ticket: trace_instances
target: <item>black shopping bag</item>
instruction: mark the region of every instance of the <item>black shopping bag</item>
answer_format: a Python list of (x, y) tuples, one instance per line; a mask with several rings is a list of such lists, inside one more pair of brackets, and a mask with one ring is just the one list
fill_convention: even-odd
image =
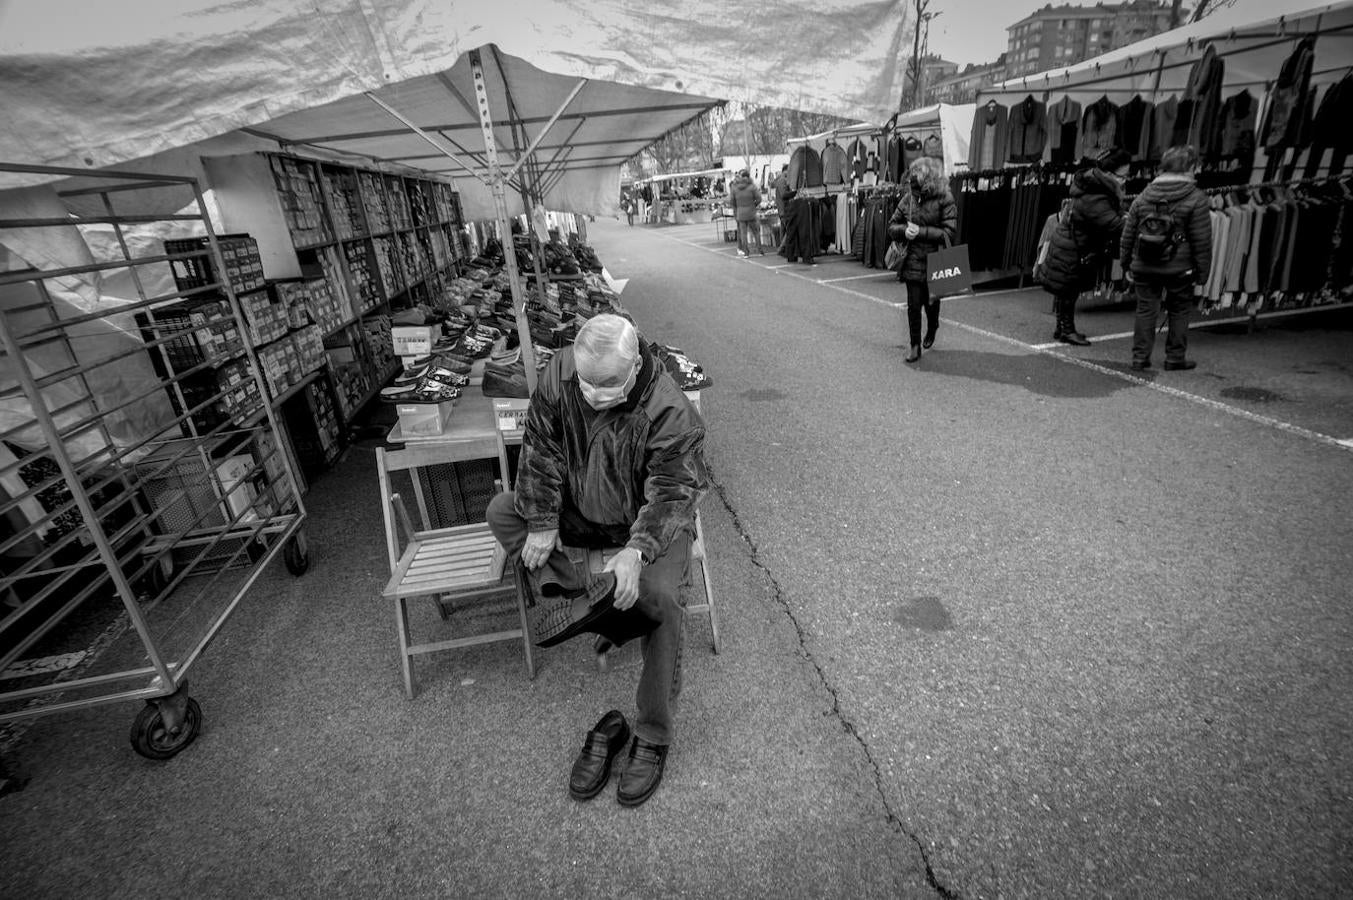
[(927, 275), (930, 297), (934, 299), (971, 292), (972, 288), (972, 276), (969, 264), (968, 246), (964, 244), (949, 246), (946, 238), (946, 246), (929, 254), (927, 258)]

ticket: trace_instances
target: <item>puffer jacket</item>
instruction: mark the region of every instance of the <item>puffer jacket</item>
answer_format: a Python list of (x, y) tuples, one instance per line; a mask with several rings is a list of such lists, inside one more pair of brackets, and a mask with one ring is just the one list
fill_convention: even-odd
[[(1135, 199), (1125, 217), (1120, 247), (1122, 267), (1137, 279), (1154, 282), (1181, 281), (1187, 278), (1197, 284), (1204, 284), (1209, 280), (1211, 265), (1211, 224), (1208, 198), (1196, 185), (1192, 176), (1167, 172), (1157, 177)], [(1172, 259), (1165, 264), (1152, 264), (1134, 257), (1138, 233), (1138, 224), (1142, 216), (1156, 210), (1158, 203), (1168, 208), (1179, 231), (1183, 236)]]
[(757, 210), (761, 201), (761, 193), (751, 178), (739, 175), (730, 183), (729, 196), (735, 212), (735, 220), (741, 222), (755, 221), (757, 217)]
[[(946, 236), (951, 244), (957, 239), (957, 207), (944, 177), (942, 164), (936, 159), (924, 157), (915, 161), (909, 169), (908, 178), (915, 176), (919, 181), (919, 190), (913, 189), (903, 195), (888, 223), (888, 236), (891, 240), (904, 242), (906, 246), (905, 258), (899, 275), (901, 280), (926, 282), (927, 278), (926, 256), (945, 245)], [(917, 224), (921, 229), (915, 238), (908, 241), (905, 234), (905, 227), (908, 222)]]
[(642, 364), (634, 387), (623, 405), (598, 412), (588, 406), (580, 390), (572, 347), (559, 351), (543, 371), (529, 406), (516, 483), (516, 509), (534, 531), (558, 528), (561, 509), (569, 507), (607, 536), (609, 542), (637, 549), (648, 562), (662, 555), (676, 534), (692, 528), (696, 507), (707, 489), (708, 477), (703, 452), (704, 422), (654, 355), (648, 342), (640, 341)]
[[(1050, 293), (1059, 294), (1082, 290), (1090, 286), (1105, 257), (1118, 249), (1123, 220), (1121, 187), (1115, 177), (1099, 169), (1086, 169), (1075, 174), (1070, 191), (1070, 212), (1057, 226), (1053, 232), (1046, 258), (1041, 269), (1041, 282)], [(1081, 260), (1087, 257), (1093, 257), (1083, 266)]]

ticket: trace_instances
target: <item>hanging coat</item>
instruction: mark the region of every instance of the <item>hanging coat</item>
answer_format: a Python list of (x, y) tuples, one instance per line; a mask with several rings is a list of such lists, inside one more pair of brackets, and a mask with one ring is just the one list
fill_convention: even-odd
[(987, 104), (978, 107), (974, 116), (970, 141), (970, 151), (969, 164), (971, 170), (978, 171), (1001, 168), (1005, 164), (1006, 132), (1008, 115), (1007, 108), (989, 100)]
[(1203, 158), (1215, 158), (1219, 153), (1221, 96), (1225, 67), (1213, 44), (1209, 44), (1202, 58), (1198, 60), (1190, 71), (1185, 92), (1185, 101), (1191, 101), (1188, 140), (1198, 151)]
[(1269, 94), (1269, 102), (1259, 136), (1259, 143), (1268, 150), (1302, 145), (1306, 136), (1303, 112), (1307, 104), (1315, 47), (1315, 36), (1307, 36), (1298, 41), (1296, 47), (1284, 62)]
[(1030, 95), (1011, 109), (1008, 121), (1007, 157), (1011, 163), (1033, 163), (1042, 158), (1047, 137), (1047, 110), (1045, 105)]

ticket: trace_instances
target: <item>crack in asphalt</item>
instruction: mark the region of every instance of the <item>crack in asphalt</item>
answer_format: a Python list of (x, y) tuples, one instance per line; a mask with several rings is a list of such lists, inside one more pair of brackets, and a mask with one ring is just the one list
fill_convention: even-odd
[(782, 608), (794, 627), (803, 657), (811, 663), (820, 681), (832, 698), (831, 714), (836, 718), (845, 732), (855, 739), (862, 750), (873, 772), (875, 788), (886, 813), (886, 820), (891, 826), (914, 843), (924, 863), (927, 883), (945, 900), (958, 900), (960, 895), (940, 883), (934, 871), (926, 848), (918, 836), (907, 829), (898, 815), (893, 811), (883, 787), (881, 769), (867, 742), (856, 727), (842, 712), (839, 697), (826, 672), (808, 647), (806, 631), (789, 605), (779, 581), (767, 565), (761, 560), (759, 548), (732, 503), (723, 484), (716, 477), (712, 467), (708, 467), (709, 480), (728, 514), (738, 535), (749, 546), (752, 563), (763, 572), (772, 585), (776, 603)]

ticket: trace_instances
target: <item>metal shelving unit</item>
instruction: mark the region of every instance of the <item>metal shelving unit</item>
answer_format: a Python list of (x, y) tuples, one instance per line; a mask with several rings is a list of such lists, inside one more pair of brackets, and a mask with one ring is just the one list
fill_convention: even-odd
[[(0, 726), (44, 714), (127, 700), (146, 701), (132, 724), (131, 743), (145, 757), (165, 760), (186, 747), (197, 734), (203, 712), (188, 694), (187, 673), (277, 554), (297, 576), (309, 567), (300, 484), (266, 389), (259, 354), (247, 339), (235, 273), (210, 223), (199, 185), (191, 178), (0, 164), (0, 171), (78, 179), (81, 186), (58, 192), (66, 213), (19, 219), (0, 216), (0, 234), (19, 234), (18, 246), (43, 246), (53, 251), (24, 257), (46, 262), (29, 268), (12, 256), (0, 274), (0, 422), (0, 674)], [(186, 287), (173, 275), (175, 265), (210, 274)], [(166, 238), (201, 238), (200, 249), (184, 249)], [(184, 318), (197, 304), (212, 305), (211, 317)]]

